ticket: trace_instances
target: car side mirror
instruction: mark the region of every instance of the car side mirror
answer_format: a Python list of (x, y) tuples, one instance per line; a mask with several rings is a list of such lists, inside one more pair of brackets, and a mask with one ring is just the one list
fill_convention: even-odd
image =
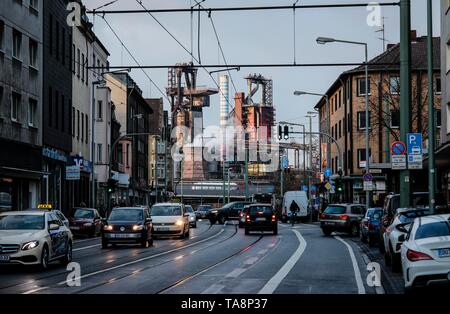
[(61, 227), (57, 224), (50, 224), (49, 227), (49, 231), (55, 231), (59, 229)]
[(403, 234), (399, 236), (398, 239), (399, 242), (405, 242), (406, 238), (405, 234)]
[(184, 217), (189, 217), (190, 216), (189, 213), (184, 213)]

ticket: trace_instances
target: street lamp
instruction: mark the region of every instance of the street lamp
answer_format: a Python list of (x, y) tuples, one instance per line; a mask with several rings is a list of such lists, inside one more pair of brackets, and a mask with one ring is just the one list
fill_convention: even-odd
[[(319, 44), (324, 44), (336, 42), (341, 43), (356, 45), (360, 45), (365, 47), (365, 138), (366, 158), (365, 171), (367, 174), (370, 173), (370, 156), (369, 149), (370, 151), (369, 126), (370, 122), (369, 115), (369, 95), (368, 97), (369, 89), (368, 64), (368, 44), (366, 43), (353, 41), (341, 40), (332, 38), (322, 37), (318, 37), (315, 41)], [(370, 205), (370, 191), (366, 191), (366, 205), (368, 209)]]
[(312, 118), (316, 116), (316, 113), (314, 112), (308, 112), (308, 115), (304, 116), (308, 118), (309, 118), (310, 128), (310, 164), (309, 181), (309, 191), (310, 199), (312, 199), (311, 183), (312, 179), (313, 165), (313, 154), (312, 145), (313, 147), (312, 138)]
[[(331, 116), (330, 111), (329, 98), (327, 94), (314, 93), (302, 91), (295, 91), (294, 94), (296, 96), (301, 96), (305, 95), (316, 96), (324, 97), (326, 101), (327, 121), (327, 132), (331, 137)], [(330, 140), (327, 140), (327, 154), (326, 158), (327, 162), (327, 168), (329, 168), (331, 163), (331, 144)]]

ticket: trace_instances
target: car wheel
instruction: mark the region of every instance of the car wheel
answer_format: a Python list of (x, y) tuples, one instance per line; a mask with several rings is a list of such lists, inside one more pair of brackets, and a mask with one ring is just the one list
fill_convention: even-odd
[(385, 254), (386, 253), (384, 245), (384, 241), (383, 237), (380, 237), (379, 239), (379, 243), (378, 248), (379, 246), (379, 251), (381, 254)]
[(49, 251), (47, 245), (44, 245), (41, 255), (40, 269), (45, 270), (48, 268), (49, 258)]
[(396, 273), (401, 271), (401, 258), (400, 254), (394, 253), (392, 255), (392, 268), (393, 272), (397, 272)]
[(239, 228), (243, 228), (244, 227), (242, 222), (239, 222), (238, 226)]
[(224, 225), (226, 221), (226, 220), (225, 216), (219, 216), (218, 220), (219, 222), (219, 224)]
[(148, 246), (148, 240), (145, 238), (146, 239), (142, 240), (140, 246), (141, 244), (141, 248), (147, 248)]
[(357, 224), (353, 224), (350, 231), (351, 236), (355, 236), (353, 237), (359, 236), (359, 228)]
[(211, 219), (210, 222), (211, 226), (212, 225), (216, 224), (216, 220)]
[(391, 266), (392, 262), (391, 258), (390, 253), (386, 251), (386, 253), (384, 255), (385, 265), (387, 266)]
[(195, 222), (193, 226), (193, 228), (197, 228), (197, 222)]
[(367, 240), (369, 247), (374, 247), (375, 243), (375, 239), (374, 241), (373, 237), (369, 237), (371, 236), (367, 237)]
[(360, 231), (360, 238), (361, 242), (366, 243), (367, 241), (367, 237), (365, 236), (364, 235), (362, 231)]
[(61, 263), (64, 265), (67, 265), (72, 262), (72, 243), (69, 241), (66, 252), (65, 256), (61, 259)]
[(108, 248), (108, 241), (104, 239), (102, 239), (102, 249), (104, 249)]
[(278, 235), (278, 227), (275, 227), (273, 230), (273, 234), (276, 235)]
[(332, 232), (332, 230), (328, 228), (322, 228), (322, 231), (325, 236), (330, 236)]
[(248, 228), (245, 228), (245, 235), (249, 235), (250, 232)]

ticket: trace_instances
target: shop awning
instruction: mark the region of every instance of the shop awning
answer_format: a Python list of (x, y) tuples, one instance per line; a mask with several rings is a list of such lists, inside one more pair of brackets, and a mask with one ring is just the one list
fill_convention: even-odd
[(50, 173), (43, 171), (36, 171), (25, 169), (10, 167), (0, 167), (0, 174), (6, 176), (17, 178), (40, 180), (44, 175), (50, 175)]

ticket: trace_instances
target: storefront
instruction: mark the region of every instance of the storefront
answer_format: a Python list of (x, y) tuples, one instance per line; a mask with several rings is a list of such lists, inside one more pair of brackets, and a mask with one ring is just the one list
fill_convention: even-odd
[(41, 195), (40, 190), (41, 180), (45, 174), (42, 170), (42, 156), (40, 147), (12, 141), (6, 140), (0, 140), (0, 144), (2, 148), (2, 152), (0, 155), (0, 211), (17, 210), (25, 210), (31, 208), (35, 208), (40, 201)]
[(42, 186), (42, 201), (48, 204), (52, 204), (53, 208), (60, 210), (64, 213), (68, 213), (67, 206), (68, 203), (66, 189), (65, 173), (67, 161), (67, 155), (63, 152), (52, 148), (44, 147), (42, 151), (43, 161), (43, 171), (47, 173), (47, 174), (44, 178)]
[(69, 212), (73, 208), (79, 206), (91, 206), (91, 184), (92, 162), (83, 158), (83, 156), (75, 155), (77, 156), (70, 156), (67, 163), (66, 170), (67, 192), (68, 196)]

